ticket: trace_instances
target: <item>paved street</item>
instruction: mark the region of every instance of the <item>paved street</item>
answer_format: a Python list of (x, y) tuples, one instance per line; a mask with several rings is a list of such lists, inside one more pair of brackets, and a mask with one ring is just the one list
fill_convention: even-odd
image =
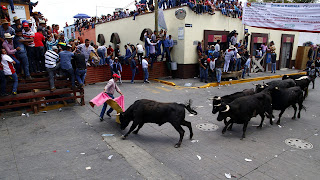
[[(224, 135), (220, 134), (224, 124), (216, 120), (217, 115), (211, 113), (212, 105), (208, 98), (217, 95), (221, 96), (248, 88), (253, 88), (252, 83), (246, 83), (220, 87), (213, 87), (201, 89), (182, 87), (176, 87), (154, 82), (147, 84), (136, 82), (135, 84), (123, 83), (120, 87), (125, 96), (126, 109), (136, 100), (144, 98), (165, 102), (185, 102), (190, 98), (199, 115), (193, 116), (186, 115), (186, 120), (191, 122), (194, 133), (193, 141), (189, 141), (189, 131), (184, 127), (186, 131), (183, 142), (180, 148), (174, 148), (174, 144), (178, 142), (179, 134), (169, 123), (162, 126), (152, 124), (145, 124), (138, 135), (130, 134), (126, 140), (121, 140), (120, 136), (129, 130), (130, 124), (124, 132), (120, 131), (119, 125), (115, 123), (115, 115), (110, 119), (105, 116), (105, 122), (100, 122), (98, 116), (102, 107), (91, 108), (88, 102), (104, 89), (105, 83), (94, 84), (85, 87), (86, 106), (64, 107), (62, 111), (54, 110), (36, 115), (11, 117), (1, 116), (0, 127), (1, 138), (0, 147), (0, 179), (146, 179), (227, 179), (224, 173), (230, 173), (233, 179), (275, 179), (284, 180), (319, 179), (320, 173), (320, 140), (318, 135), (320, 127), (320, 105), (319, 88), (320, 80), (316, 79), (316, 89), (310, 89), (309, 94), (304, 103), (308, 111), (302, 111), (302, 119), (291, 120), (294, 109), (290, 108), (284, 113), (281, 126), (269, 124), (267, 120), (261, 130), (256, 128), (260, 121), (260, 117), (252, 119), (249, 124), (246, 138), (241, 141), (242, 125), (235, 124), (232, 130)], [(283, 142), (289, 138), (296, 138), (308, 141), (313, 144), (313, 149), (305, 150), (291, 148)], [(220, 127), (215, 131), (202, 131), (195, 126), (202, 123), (212, 123)], [(102, 134), (114, 134), (114, 136), (101, 137)], [(274, 116), (278, 117), (279, 111), (274, 111)], [(253, 161), (245, 161), (246, 158)]]

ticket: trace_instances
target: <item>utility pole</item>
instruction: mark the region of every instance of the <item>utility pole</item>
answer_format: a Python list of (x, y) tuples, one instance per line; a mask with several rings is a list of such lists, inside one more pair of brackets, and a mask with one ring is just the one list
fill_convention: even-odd
[(155, 2), (155, 8), (154, 6), (155, 12), (155, 31), (158, 32), (158, 0), (154, 0)]
[(96, 18), (97, 16), (97, 4), (96, 6)]

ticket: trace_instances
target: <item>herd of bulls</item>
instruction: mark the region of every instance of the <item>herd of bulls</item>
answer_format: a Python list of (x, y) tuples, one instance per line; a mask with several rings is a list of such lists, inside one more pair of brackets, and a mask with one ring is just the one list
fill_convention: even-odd
[[(245, 137), (247, 126), (252, 117), (256, 117), (258, 114), (261, 118), (261, 122), (258, 128), (262, 128), (263, 122), (265, 117), (270, 118), (270, 124), (273, 125), (273, 110), (280, 110), (280, 112), (277, 124), (280, 124), (281, 116), (288, 107), (292, 106), (294, 110), (294, 114), (292, 119), (295, 119), (299, 107), (298, 118), (300, 118), (301, 110), (306, 108), (302, 105), (304, 100), (308, 95), (308, 88), (311, 81), (314, 89), (314, 80), (308, 76), (304, 75), (284, 75), (282, 79), (269, 82), (265, 84), (256, 84), (256, 89), (248, 89), (228, 95), (220, 97), (216, 96), (209, 99), (213, 100), (213, 106), (212, 113), (214, 114), (218, 113), (217, 121), (224, 121), (225, 126), (221, 133), (225, 133), (227, 129), (231, 130), (234, 123), (239, 124), (243, 124), (243, 133), (241, 139)], [(193, 135), (191, 123), (185, 120), (185, 109), (196, 116), (197, 112), (191, 107), (191, 101), (185, 104), (173, 103), (162, 103), (151, 100), (142, 99), (134, 102), (125, 112), (118, 114), (120, 116), (121, 130), (124, 130), (132, 120), (133, 122), (129, 131), (121, 138), (125, 139), (132, 131), (135, 135), (145, 123), (155, 123), (160, 126), (165, 123), (169, 123), (179, 132), (180, 136), (179, 142), (174, 147), (180, 147), (185, 132), (181, 126), (187, 126), (190, 132), (190, 140)], [(138, 127), (138, 130), (134, 131)]]

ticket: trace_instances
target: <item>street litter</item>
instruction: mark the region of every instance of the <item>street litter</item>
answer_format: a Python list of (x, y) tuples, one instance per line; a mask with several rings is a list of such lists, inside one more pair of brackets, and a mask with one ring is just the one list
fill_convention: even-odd
[(114, 134), (102, 134), (102, 136), (107, 137), (114, 136)]
[(187, 87), (191, 87), (192, 85), (192, 83), (185, 83), (184, 86)]
[(54, 150), (53, 153), (54, 151), (54, 153), (58, 151)]
[(68, 149), (66, 152), (70, 152)]
[(282, 126), (280, 125), (277, 126), (280, 128), (282, 128)]
[(196, 108), (203, 108), (205, 106), (196, 106)]
[(198, 159), (201, 160), (201, 156), (197, 155)]
[(318, 136), (318, 134), (313, 134), (316, 136)]
[(1, 119), (5, 120), (5, 118), (3, 118)]
[(62, 108), (59, 108), (59, 112), (63, 111), (62, 110)]
[(107, 157), (109, 158), (107, 159), (111, 160), (113, 156), (114, 155), (111, 155)]
[(81, 155), (85, 155), (85, 153), (80, 153)]
[(246, 158), (245, 157), (245, 161), (250, 162), (253, 160)]
[(292, 128), (291, 128), (288, 130), (292, 130)]
[(195, 116), (193, 114), (189, 114), (189, 116)]
[(40, 111), (43, 113), (47, 113), (47, 111)]
[(278, 155), (273, 156), (276, 157), (278, 157)]
[(23, 113), (22, 114), (21, 116), (25, 116), (27, 114)]
[(314, 117), (316, 117), (316, 115), (311, 115)]
[(198, 142), (200, 141), (198, 140), (192, 140), (191, 142), (193, 143)]
[(86, 167), (86, 170), (91, 170), (91, 169), (90, 165), (89, 167)]
[(212, 106), (212, 104), (209, 104), (209, 106)]
[(231, 179), (231, 174), (229, 173), (225, 173), (225, 177), (228, 179)]

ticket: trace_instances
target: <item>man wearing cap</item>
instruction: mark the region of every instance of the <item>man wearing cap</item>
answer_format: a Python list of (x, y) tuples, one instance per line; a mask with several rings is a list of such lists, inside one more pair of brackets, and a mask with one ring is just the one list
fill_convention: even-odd
[(16, 16), (15, 17), (14, 15), (13, 20), (15, 24), (14, 23), (11, 27), (16, 31), (19, 29), (22, 29), (22, 25), (20, 20), (21, 19)]
[(4, 5), (2, 5), (1, 8), (2, 9), (1, 14), (1, 19), (7, 19), (5, 20), (10, 21), (10, 18), (7, 7)]
[(35, 34), (31, 29), (28, 22), (23, 22), (22, 26), (23, 28), (22, 33), (25, 40), (28, 40), (27, 52), (29, 64), (29, 68), (30, 72), (36, 72), (36, 65), (34, 61), (35, 53), (35, 49), (34, 38)]
[(229, 47), (230, 48), (226, 50), (225, 55), (225, 60), (223, 72), (228, 72), (230, 60), (234, 57), (235, 53), (234, 49), (236, 48), (232, 45)]
[(4, 40), (4, 35), (5, 33), (9, 33), (11, 35), (15, 35), (15, 30), (10, 26), (8, 21), (6, 19), (2, 19), (1, 22), (2, 25), (0, 27), (0, 38), (1, 42), (4, 42), (5, 38)]
[(74, 56), (74, 52), (75, 52), (77, 48), (72, 52), (71, 51), (72, 46), (71, 45), (67, 45), (66, 50), (63, 51), (59, 53), (60, 61), (60, 66), (63, 72), (69, 75), (70, 75), (71, 79), (72, 87), (74, 90), (75, 86), (75, 76), (73, 68), (71, 62), (72, 57)]
[(52, 92), (56, 89), (55, 87), (54, 80), (54, 76), (57, 69), (59, 69), (60, 65), (61, 64), (58, 64), (59, 59), (58, 50), (57, 46), (52, 46), (52, 50), (50, 50), (46, 51), (45, 56), (45, 66), (49, 75), (49, 80), (51, 91)]
[[(118, 57), (115, 57), (115, 58), (112, 65), (112, 74), (118, 74), (120, 77), (122, 72), (122, 67), (120, 62), (119, 61)], [(121, 78), (119, 78), (120, 83), (122, 83)]]
[[(116, 83), (120, 78), (121, 77), (117, 74), (113, 74), (112, 76), (113, 78), (109, 80), (107, 84), (104, 89), (104, 93), (105, 93), (110, 97), (113, 99), (114, 99), (114, 93), (115, 89), (120, 95), (123, 95)], [(100, 114), (100, 121), (103, 121), (103, 118), (107, 107), (107, 103), (105, 102)], [(114, 110), (111, 107), (107, 112), (107, 116), (111, 117), (110, 113)]]
[(236, 31), (233, 36), (232, 36), (230, 40), (231, 44), (232, 45), (236, 45), (237, 41), (237, 37), (238, 33)]

